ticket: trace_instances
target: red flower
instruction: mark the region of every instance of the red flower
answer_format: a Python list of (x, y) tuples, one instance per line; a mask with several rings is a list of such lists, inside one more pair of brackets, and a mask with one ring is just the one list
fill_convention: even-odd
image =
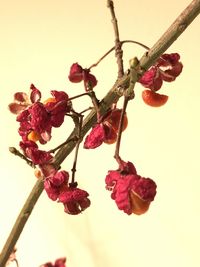
[(122, 210), (129, 215), (133, 213), (139, 215), (145, 213), (148, 209), (151, 201), (153, 201), (156, 194), (156, 185), (154, 181), (149, 178), (144, 178), (138, 175), (134, 166), (131, 162), (126, 163), (122, 161), (122, 164), (120, 164), (119, 169), (115, 171), (109, 171), (105, 179), (106, 185), (106, 189), (112, 191), (111, 197), (116, 203), (119, 209)]
[(159, 90), (161, 88), (163, 81), (170, 82), (175, 80), (177, 76), (179, 76), (182, 71), (183, 66), (181, 62), (179, 61), (180, 57), (178, 53), (173, 53), (169, 54), (163, 54), (151, 68), (145, 72), (143, 76), (140, 78), (139, 82), (145, 87), (155, 91)]
[(89, 69), (83, 69), (78, 63), (73, 63), (70, 69), (70, 72), (68, 77), (70, 81), (74, 83), (78, 83), (82, 81), (84, 81), (84, 86), (86, 91), (92, 90), (97, 84), (97, 81), (95, 76), (91, 74)]
[[(108, 113), (103, 119), (101, 123), (97, 123), (86, 137), (84, 144), (84, 148), (89, 149), (93, 149), (101, 145), (103, 142), (108, 144), (112, 144), (116, 142), (119, 125), (120, 118), (122, 110), (117, 108), (108, 112)], [(124, 131), (126, 129), (128, 122), (127, 116), (125, 114), (124, 119), (124, 121), (122, 130)]]
[(84, 148), (87, 149), (93, 149), (101, 145), (103, 142), (105, 138), (105, 133), (104, 126), (101, 124), (96, 124), (92, 129), (90, 133), (86, 138), (84, 144)]
[(32, 161), (35, 165), (39, 164), (44, 164), (48, 162), (53, 158), (51, 154), (48, 152), (41, 150), (38, 149), (38, 145), (35, 142), (31, 141), (27, 141), (23, 142), (20, 142), (20, 146), (24, 153), (26, 157), (27, 157), (32, 160)]
[(64, 208), (65, 212), (69, 214), (76, 215), (80, 213), (84, 210), (90, 206), (90, 201), (88, 198), (89, 194), (84, 190), (80, 189), (76, 187), (77, 185), (76, 183), (72, 184), (68, 184), (69, 176), (68, 172), (64, 171), (57, 171), (52, 170), (51, 165), (44, 165), (44, 169), (42, 165), (41, 167), (43, 174), (44, 174), (48, 175), (44, 181), (44, 188), (49, 198), (54, 201), (58, 200), (58, 202), (60, 202), (64, 204)]
[(54, 127), (60, 127), (64, 121), (64, 117), (67, 112), (70, 112), (72, 106), (70, 101), (68, 101), (69, 97), (68, 96), (65, 92), (53, 90), (51, 93), (53, 97), (50, 101), (46, 101), (45, 105), (44, 105), (47, 111), (49, 112), (50, 116), (51, 126)]
[(15, 114), (18, 114), (24, 110), (29, 106), (36, 102), (40, 101), (41, 95), (41, 93), (32, 83), (30, 87), (31, 92), (30, 93), (30, 98), (26, 93), (22, 92), (18, 92), (14, 94), (14, 102), (8, 105), (10, 111)]
[(71, 110), (71, 101), (68, 101), (69, 97), (65, 92), (53, 90), (51, 93), (53, 97), (48, 99), (43, 103), (40, 102), (41, 96), (41, 92), (32, 84), (30, 87), (31, 90), (30, 97), (25, 93), (19, 92), (14, 95), (14, 102), (9, 105), (10, 111), (18, 115), (16, 120), (20, 123), (19, 131), (18, 131), (23, 141), (31, 140), (35, 142), (39, 140), (40, 143), (44, 144), (51, 139), (51, 131), (52, 127), (60, 127), (64, 120), (65, 114)]
[(63, 203), (65, 208), (65, 212), (72, 215), (76, 215), (80, 213), (84, 210), (90, 206), (90, 201), (88, 198), (89, 194), (86, 191), (72, 186), (73, 187), (69, 187), (68, 190), (66, 190), (60, 193), (58, 198), (60, 202), (62, 202)]
[(68, 172), (64, 171), (56, 171), (56, 169), (53, 173), (51, 169), (51, 172), (49, 176), (44, 180), (44, 188), (49, 198), (54, 201), (58, 199), (59, 196), (62, 191), (67, 190), (68, 186), (69, 175)]
[(72, 65), (70, 69), (70, 72), (68, 77), (71, 82), (74, 83), (78, 83), (82, 81), (83, 79), (83, 70), (81, 66), (77, 63), (76, 63), (72, 64)]
[(56, 260), (54, 264), (50, 262), (48, 262), (40, 266), (41, 267), (66, 267), (66, 258), (64, 257), (62, 258), (60, 258)]

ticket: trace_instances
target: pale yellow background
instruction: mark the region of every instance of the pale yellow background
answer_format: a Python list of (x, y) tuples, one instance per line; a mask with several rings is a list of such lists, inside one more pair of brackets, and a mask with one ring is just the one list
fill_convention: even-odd
[[(129, 266), (142, 267), (148, 266), (161, 267), (199, 267), (200, 227), (200, 164), (199, 160), (200, 142), (199, 114), (200, 80), (199, 62), (200, 28), (200, 18), (197, 18), (181, 37), (173, 45), (167, 52), (179, 52), (184, 66), (183, 72), (176, 82), (164, 85), (161, 92), (170, 95), (167, 105), (159, 109), (150, 108), (143, 103), (140, 96), (142, 88), (139, 84), (136, 88), (136, 98), (128, 106), (129, 126), (123, 136), (121, 154), (124, 159), (134, 162), (140, 175), (154, 179), (158, 186), (158, 193), (148, 213), (142, 216), (128, 216), (118, 210), (114, 202), (110, 198), (110, 193), (105, 190), (104, 180), (107, 170), (117, 168), (113, 158), (114, 147), (105, 145), (94, 151), (86, 151), (81, 148), (77, 175), (80, 186), (90, 192), (92, 207), (81, 215), (73, 217), (64, 213), (62, 205), (53, 202), (43, 193), (33, 212), (17, 245), (20, 267), (35, 267), (47, 261), (63, 256), (68, 257), (68, 267), (125, 267)], [(2, 247), (21, 207), (35, 182), (33, 171), (21, 160), (8, 153), (8, 146), (17, 146), (19, 139), (15, 117), (8, 112), (7, 106), (12, 100), (15, 91), (28, 91), (30, 83), (34, 83), (42, 92), (45, 100), (50, 89), (66, 90), (70, 96), (83, 92), (82, 85), (73, 85), (68, 82), (67, 77), (70, 65), (78, 61), (83, 67), (88, 67), (113, 46), (114, 41), (110, 13), (106, 6), (106, 0), (73, 0), (0, 1), (0, 103), (1, 129), (0, 152), (0, 246)], [(151, 46), (169, 26), (180, 12), (190, 3), (186, 0), (148, 1), (115, 0), (115, 4), (122, 39), (131, 39), (140, 41)], [(115, 81), (117, 71), (114, 54), (106, 59), (94, 72), (99, 82), (96, 90), (98, 98), (102, 98)], [(141, 48), (130, 44), (124, 46), (124, 61), (127, 68), (130, 57), (139, 56), (145, 51)], [(71, 123), (66, 122), (64, 128), (54, 131), (53, 146), (64, 140), (71, 128)], [(70, 171), (73, 158), (72, 154), (61, 167)], [(75, 105), (81, 110), (90, 103), (85, 99)]]

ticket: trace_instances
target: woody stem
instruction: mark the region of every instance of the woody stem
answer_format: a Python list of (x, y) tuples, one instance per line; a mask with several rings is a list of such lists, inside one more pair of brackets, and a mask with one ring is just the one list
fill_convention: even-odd
[[(140, 65), (144, 73), (171, 45), (184, 31), (199, 14), (200, 12), (200, 0), (193, 0), (177, 18), (164, 34), (160, 38), (148, 52), (144, 54), (140, 61)], [(43, 179), (38, 179), (30, 194), (21, 210), (19, 215), (5, 243), (0, 255), (0, 266), (4, 267), (16, 243), (19, 238), (22, 231), (35, 205), (43, 190)], [(129, 84), (130, 77), (128, 75), (124, 75), (121, 79), (116, 82), (112, 88), (107, 94), (101, 101), (99, 105), (100, 110), (102, 115), (106, 114), (110, 106), (114, 103), (119, 99), (121, 95), (118, 88), (122, 86), (123, 87)], [(69, 142), (59, 150), (55, 156), (54, 160), (54, 164), (57, 169), (67, 156), (71, 153), (75, 146), (74, 142)], [(93, 109), (83, 122), (83, 124), (81, 136), (83, 137), (88, 131), (96, 122), (96, 113)], [(75, 134), (74, 130), (68, 138), (72, 138)]]
[(112, 0), (107, 0), (107, 6), (110, 10), (111, 15), (112, 19), (113, 26), (115, 38), (115, 55), (117, 59), (118, 71), (118, 78), (120, 78), (124, 75), (123, 58), (123, 54), (122, 45), (120, 41), (119, 35), (119, 31), (117, 19), (116, 17), (114, 8), (114, 4)]
[(80, 144), (82, 140), (81, 136), (81, 132), (83, 121), (83, 115), (78, 115), (80, 116), (79, 121), (78, 134), (77, 134), (78, 139), (75, 149), (75, 154), (74, 159), (73, 166), (71, 170), (72, 172), (72, 176), (71, 183), (72, 185), (75, 184), (75, 177), (76, 169), (78, 154)]

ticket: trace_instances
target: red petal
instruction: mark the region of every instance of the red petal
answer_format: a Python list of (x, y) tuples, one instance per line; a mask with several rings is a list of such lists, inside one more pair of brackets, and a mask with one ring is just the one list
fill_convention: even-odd
[(142, 93), (142, 98), (145, 103), (150, 106), (155, 107), (159, 107), (163, 105), (167, 102), (168, 98), (168, 96), (163, 94), (159, 94), (151, 90), (144, 90)]
[(82, 81), (83, 79), (83, 72), (82, 74), (83, 70), (82, 68), (78, 63), (74, 63), (74, 65), (73, 63), (70, 69), (70, 72), (68, 77), (70, 81), (74, 83), (78, 83)]
[(11, 113), (16, 114), (16, 115), (20, 113), (27, 108), (27, 105), (25, 104), (19, 104), (12, 102), (14, 103), (9, 104), (8, 107)]

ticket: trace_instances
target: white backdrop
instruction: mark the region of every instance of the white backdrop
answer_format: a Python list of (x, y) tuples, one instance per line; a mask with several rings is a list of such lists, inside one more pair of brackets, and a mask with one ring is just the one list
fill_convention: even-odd
[[(78, 165), (77, 176), (80, 186), (90, 192), (92, 206), (79, 216), (71, 216), (64, 213), (62, 205), (52, 202), (43, 192), (17, 244), (20, 267), (35, 267), (47, 261), (52, 261), (59, 257), (67, 256), (68, 267), (99, 267), (103, 266), (118, 267), (131, 266), (144, 267), (148, 265), (158, 267), (178, 266), (185, 267), (200, 267), (199, 253), (200, 225), (199, 189), (200, 169), (199, 159), (200, 139), (199, 114), (200, 110), (199, 99), (199, 68), (200, 18), (197, 18), (181, 37), (172, 46), (167, 52), (179, 52), (184, 66), (183, 72), (174, 83), (163, 85), (162, 92), (169, 95), (169, 102), (161, 108), (150, 108), (141, 101), (141, 85), (136, 86), (136, 98), (128, 106), (129, 125), (122, 140), (121, 154), (124, 159), (132, 161), (141, 175), (153, 178), (158, 186), (158, 193), (148, 212), (141, 216), (133, 215), (129, 216), (119, 211), (110, 197), (110, 193), (105, 190), (104, 178), (108, 170), (117, 168), (113, 158), (114, 146), (103, 146), (93, 151), (86, 151), (81, 148)], [(17, 146), (20, 139), (17, 133), (17, 124), (13, 115), (9, 113), (7, 106), (13, 99), (14, 91), (28, 91), (31, 82), (42, 91), (45, 100), (50, 90), (66, 90), (69, 95), (75, 95), (83, 91), (82, 85), (69, 84), (67, 78), (69, 69), (72, 63), (77, 62), (87, 68), (113, 46), (114, 40), (110, 14), (105, 1), (92, 0), (78, 1), (61, 0), (55, 1), (40, 0), (30, 1), (18, 0), (20, 1), (1, 1), (0, 18), (1, 47), (0, 54), (0, 104), (1, 128), (0, 151), (1, 181), (0, 194), (0, 245), (3, 245), (19, 211), (35, 182), (34, 171), (18, 158), (8, 152), (8, 146)], [(139, 41), (151, 46), (190, 2), (185, 0), (179, 1), (144, 1), (115, 0), (115, 4), (122, 40), (131, 39)], [(115, 82), (117, 70), (113, 53), (93, 71), (99, 81), (96, 91), (100, 99)], [(145, 50), (133, 45), (124, 45), (124, 61), (127, 68), (130, 57), (141, 56)], [(52, 147), (65, 139), (72, 126), (66, 122), (64, 128), (55, 131)], [(63, 169), (70, 170), (73, 158), (72, 154), (62, 165)], [(84, 100), (76, 101), (79, 108), (89, 105)]]

